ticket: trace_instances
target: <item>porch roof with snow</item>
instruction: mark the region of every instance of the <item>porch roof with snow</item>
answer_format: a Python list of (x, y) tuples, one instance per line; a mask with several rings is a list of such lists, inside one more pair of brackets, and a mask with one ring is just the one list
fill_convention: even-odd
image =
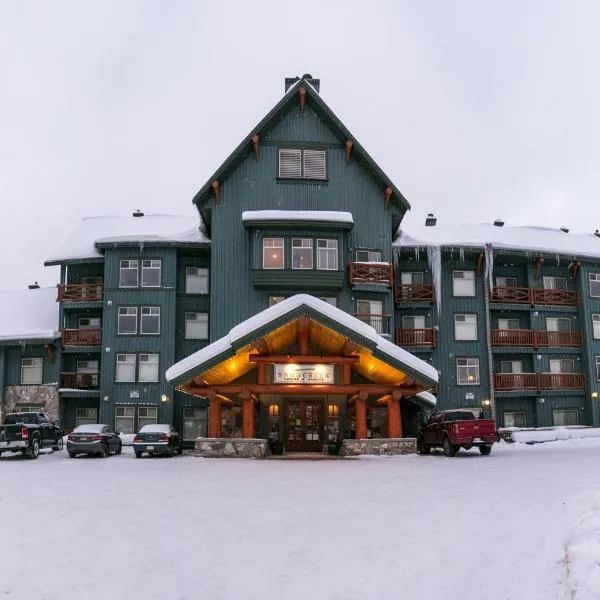
[(352, 229), (354, 223), (352, 213), (339, 211), (293, 210), (259, 210), (255, 211), (242, 211), (242, 222), (246, 228), (267, 226), (274, 227), (279, 225), (284, 226), (318, 225), (330, 228)]
[[(298, 294), (266, 309), (231, 329), (229, 334), (180, 361), (167, 370), (166, 378), (180, 390), (190, 392), (186, 385), (192, 382), (196, 387), (193, 395), (202, 395), (202, 385), (210, 386), (229, 384), (252, 370), (256, 366), (249, 357), (258, 354), (257, 346), (268, 347), (269, 353), (282, 354), (294, 343), (298, 329), (298, 321), (302, 316), (310, 319), (310, 341), (326, 355), (342, 354), (342, 349), (349, 340), (354, 345), (352, 370), (377, 385), (393, 388), (402, 386), (411, 380), (418, 382), (420, 392), (427, 391), (438, 382), (438, 372), (434, 367), (397, 346), (381, 336), (370, 326), (339, 309), (310, 295)], [(433, 396), (429, 395), (415, 399), (431, 406)]]

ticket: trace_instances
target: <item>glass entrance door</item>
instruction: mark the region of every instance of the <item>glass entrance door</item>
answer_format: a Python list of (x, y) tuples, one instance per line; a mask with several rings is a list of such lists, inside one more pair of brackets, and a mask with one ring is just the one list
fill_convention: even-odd
[(322, 420), (323, 403), (322, 399), (299, 399), (296, 398), (287, 400), (286, 420), (286, 451), (313, 452), (322, 452)]

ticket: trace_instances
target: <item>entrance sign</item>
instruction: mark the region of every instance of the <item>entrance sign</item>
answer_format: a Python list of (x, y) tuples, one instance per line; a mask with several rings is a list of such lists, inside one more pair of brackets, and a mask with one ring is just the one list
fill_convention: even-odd
[(294, 364), (276, 364), (274, 372), (274, 383), (302, 384), (330, 384), (334, 383), (334, 366), (321, 364), (300, 365)]

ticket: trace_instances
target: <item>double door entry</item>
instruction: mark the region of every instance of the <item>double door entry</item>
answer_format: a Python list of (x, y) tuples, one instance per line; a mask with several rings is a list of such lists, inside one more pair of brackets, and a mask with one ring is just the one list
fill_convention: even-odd
[(302, 399), (292, 398), (287, 400), (286, 407), (286, 450), (300, 452), (322, 452), (323, 409), (324, 403), (322, 399)]

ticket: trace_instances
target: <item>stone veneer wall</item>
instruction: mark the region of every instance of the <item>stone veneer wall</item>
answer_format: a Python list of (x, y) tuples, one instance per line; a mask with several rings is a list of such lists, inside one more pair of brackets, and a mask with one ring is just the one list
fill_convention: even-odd
[(242, 438), (196, 438), (195, 443), (195, 456), (211, 458), (264, 458), (267, 453), (267, 440), (255, 438), (250, 439)]
[(341, 454), (345, 456), (374, 455), (396, 455), (416, 453), (417, 450), (415, 438), (377, 438), (375, 439), (347, 439), (343, 440), (341, 448)]
[(0, 419), (2, 419), (4, 414), (20, 410), (18, 405), (27, 406), (39, 406), (40, 412), (45, 412), (53, 419), (59, 419), (59, 398), (58, 387), (54, 385), (35, 385), (31, 386), (6, 386), (4, 393), (0, 398)]

